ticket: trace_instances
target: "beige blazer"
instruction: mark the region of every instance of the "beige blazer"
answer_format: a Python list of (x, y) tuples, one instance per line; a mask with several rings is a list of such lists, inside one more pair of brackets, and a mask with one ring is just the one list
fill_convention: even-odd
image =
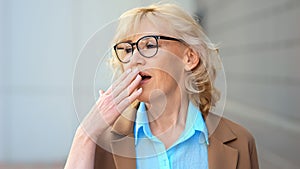
[[(231, 121), (213, 114), (209, 114), (205, 120), (209, 133), (208, 159), (209, 169), (257, 169), (259, 168), (257, 155), (255, 142), (253, 137), (246, 129)], [(114, 125), (103, 134), (99, 143), (102, 146), (97, 146), (95, 154), (95, 158), (94, 169), (136, 169), (135, 150), (133, 128), (135, 116), (135, 112), (128, 111), (118, 118)], [(105, 146), (103, 143), (105, 139)]]

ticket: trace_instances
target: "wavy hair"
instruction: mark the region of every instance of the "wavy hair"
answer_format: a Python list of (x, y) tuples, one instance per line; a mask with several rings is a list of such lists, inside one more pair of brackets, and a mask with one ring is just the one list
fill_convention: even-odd
[[(177, 5), (173, 4), (160, 4), (162, 3), (143, 7), (135, 8), (128, 11), (121, 15), (119, 19), (119, 23), (113, 42), (114, 44), (122, 40), (124, 40), (134, 33), (141, 22), (143, 18), (155, 25), (157, 24), (156, 20), (160, 19), (170, 26), (169, 30), (171, 35), (183, 40), (197, 53), (200, 58), (200, 62), (195, 68), (188, 72), (187, 78), (185, 80), (185, 87), (189, 95), (189, 99), (199, 108), (205, 118), (213, 107), (220, 98), (220, 92), (215, 88), (214, 83), (216, 76), (215, 58), (219, 55), (217, 46), (210, 42), (203, 29), (195, 19)], [(111, 58), (111, 64), (115, 71), (123, 72), (123, 67), (116, 57)]]

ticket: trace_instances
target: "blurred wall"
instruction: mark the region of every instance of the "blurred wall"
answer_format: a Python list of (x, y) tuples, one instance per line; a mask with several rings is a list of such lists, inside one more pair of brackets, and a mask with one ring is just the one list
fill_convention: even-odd
[(76, 59), (81, 49), (92, 34), (106, 23), (118, 18), (117, 17), (127, 9), (143, 4), (141, 0), (119, 1), (108, 1), (90, 0), (86, 1), (58, 0), (41, 1), (37, 0), (0, 0), (0, 35), (1, 39), (0, 52), (0, 143), (0, 163), (49, 163), (65, 160), (69, 150), (74, 132), (78, 123), (74, 109), (72, 97), (72, 78)]
[(226, 73), (228, 88), (227, 102), (224, 115), (232, 119), (241, 124), (251, 131), (256, 139), (260, 160), (261, 168), (270, 168), (274, 169), (287, 168), (299, 168), (300, 164), (298, 158), (300, 154), (300, 150), (298, 143), (300, 140), (300, 116), (299, 112), (300, 108), (300, 69), (299, 65), (300, 61), (300, 0), (206, 0), (207, 10), (205, 21), (206, 27), (212, 40), (220, 43), (221, 50), (221, 57), (223, 61)]
[(2, 34), (3, 52), (1, 63), (2, 74), (1, 85), (1, 97), (2, 101), (1, 114), (2, 117), (1, 122), (2, 136), (0, 139), (2, 144), (1, 155), (1, 161), (10, 162), (33, 162), (37, 161), (48, 162), (60, 160), (67, 153), (67, 149), (73, 133), (72, 128), (76, 123), (73, 113), (71, 91), (72, 66), (74, 58), (72, 22), (72, 15), (71, 1), (13, 1), (2, 1), (3, 6), (1, 26), (3, 30)]
[[(3, 159), (4, 157), (3, 151), (2, 151), (4, 148), (4, 142), (2, 138), (4, 137), (4, 123), (3, 125), (4, 117), (4, 112), (3, 114), (4, 108), (4, 101), (3, 88), (2, 86), (4, 78), (4, 67), (5, 69), (3, 62), (4, 64), (4, 28), (3, 26), (0, 26), (0, 83), (1, 81), (0, 86), (0, 159)], [(0, 21), (1, 25), (4, 23), (4, 1), (1, 0), (0, 3)]]
[(298, 64), (300, 61), (299, 55), (300, 35), (299, 31), (300, 27), (299, 18), (300, 14), (299, 1), (295, 0), (278, 0), (274, 1), (266, 0), (227, 0), (211, 2), (211, 8), (208, 14), (207, 23), (208, 29), (211, 35), (216, 41), (221, 42), (221, 53), (227, 73), (229, 98), (237, 100), (250, 105), (267, 109), (273, 112), (285, 112), (285, 118), (290, 120), (295, 118), (299, 120), (300, 116), (297, 112), (300, 108), (299, 102), (300, 94), (299, 85), (300, 87), (300, 70)]
[(90, 0), (86, 1), (58, 0), (45, 1), (33, 0), (21, 1), (23, 0), (0, 0), (0, 71), (0, 163), (43, 163), (62, 162), (66, 159), (76, 127), (79, 123), (74, 109), (72, 94), (72, 80), (75, 67), (76, 59), (78, 55), (88, 39), (98, 30), (106, 24), (116, 19), (126, 10), (137, 6), (151, 4), (156, 1), (131, 0), (125, 1), (108, 1)]

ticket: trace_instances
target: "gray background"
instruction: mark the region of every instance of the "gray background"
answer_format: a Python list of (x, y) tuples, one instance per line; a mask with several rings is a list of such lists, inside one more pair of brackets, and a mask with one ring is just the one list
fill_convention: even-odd
[[(71, 145), (72, 138), (78, 122), (74, 108), (72, 94), (72, 79), (77, 57), (81, 49), (90, 36), (105, 24), (115, 19), (126, 10), (137, 6), (149, 4), (156, 1), (132, 0), (121, 1), (79, 0), (0, 0), (0, 168), (62, 168)], [(228, 89), (227, 102), (224, 115), (238, 122), (251, 131), (256, 139), (261, 169), (277, 169), (286, 168), (290, 169), (299, 168), (300, 142), (300, 70), (299, 66), (300, 60), (300, 0), (182, 0), (177, 2), (187, 10), (193, 13), (200, 10), (204, 16), (203, 23), (211, 40), (220, 44), (221, 54), (227, 77)], [(97, 78), (101, 77), (99, 71)], [(97, 84), (102, 85), (100, 80)]]

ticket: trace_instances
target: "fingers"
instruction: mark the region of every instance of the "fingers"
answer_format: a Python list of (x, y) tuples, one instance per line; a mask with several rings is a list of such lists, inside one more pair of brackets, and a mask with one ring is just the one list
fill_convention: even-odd
[(113, 124), (115, 120), (119, 117), (124, 110), (137, 99), (142, 92), (141, 88), (137, 90), (136, 89), (142, 79), (140, 75), (138, 75), (138, 69), (132, 71), (131, 70), (124, 73), (121, 76), (107, 91), (99, 90), (100, 96), (91, 110), (82, 122), (82, 123), (85, 128), (94, 138), (98, 138), (108, 126)]
[(124, 79), (122, 79), (124, 80), (117, 85), (119, 86), (115, 86), (115, 87), (112, 92), (111, 92), (114, 97), (116, 97), (130, 85), (134, 79), (138, 77), (137, 75), (138, 73), (138, 69), (133, 69), (135, 70), (131, 72), (133, 73), (131, 73)]
[(129, 69), (120, 76), (109, 88), (106, 92), (108, 94), (109, 94), (116, 88), (125, 80), (131, 77), (131, 81), (135, 76), (135, 75), (139, 72), (137, 68), (136, 68), (133, 70)]
[(100, 89), (99, 92), (99, 94), (101, 97), (104, 93), (104, 91)]
[(136, 68), (137, 69), (127, 71), (121, 75), (121, 77), (116, 80), (109, 88), (106, 92), (102, 90), (99, 90), (100, 97), (98, 99), (96, 103), (99, 110), (102, 110), (105, 121), (111, 122), (125, 110), (129, 105), (133, 103), (142, 92), (142, 89), (140, 89), (136, 90), (142, 78), (140, 75), (138, 75), (139, 70)]
[(140, 75), (137, 75), (135, 79), (131, 82), (133, 83), (130, 83), (128, 87), (122, 90), (119, 95), (114, 99), (116, 100), (114, 100), (116, 104), (120, 103), (123, 99), (127, 97), (136, 89), (139, 84), (141, 80), (142, 79)]
[(142, 88), (139, 88), (139, 89), (135, 91), (129, 96), (125, 99), (124, 99), (118, 104), (117, 108), (119, 112), (123, 112), (133, 101), (137, 99), (137, 98), (142, 92)]

